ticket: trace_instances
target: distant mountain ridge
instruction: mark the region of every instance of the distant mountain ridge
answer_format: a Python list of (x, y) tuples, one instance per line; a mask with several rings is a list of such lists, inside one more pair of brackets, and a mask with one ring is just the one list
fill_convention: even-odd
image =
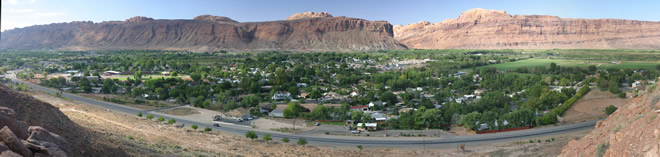
[(565, 48), (572, 49), (576, 48), (585, 49), (660, 49), (660, 22), (653, 22), (632, 20), (610, 19), (582, 19), (560, 18), (556, 16), (538, 15), (510, 15), (504, 11), (490, 10), (477, 8), (464, 12), (456, 19), (450, 19), (437, 23), (432, 23), (425, 21), (404, 26), (398, 25), (394, 27), (395, 39), (411, 48), (424, 49), (538, 49)]
[(19, 50), (38, 49), (73, 50), (102, 50), (135, 49), (178, 50), (205, 51), (216, 51), (220, 50), (237, 51), (263, 51), (274, 50), (297, 51), (365, 51), (399, 49), (407, 48), (394, 39), (392, 25), (385, 21), (370, 21), (356, 18), (340, 17), (333, 17), (326, 13), (304, 13), (291, 16), (290, 20), (241, 23), (226, 17), (206, 15), (196, 17), (192, 20), (163, 20), (137, 16), (123, 21), (116, 21), (96, 23), (90, 22), (75, 22), (33, 26), (4, 31), (0, 39), (0, 49), (15, 49)]

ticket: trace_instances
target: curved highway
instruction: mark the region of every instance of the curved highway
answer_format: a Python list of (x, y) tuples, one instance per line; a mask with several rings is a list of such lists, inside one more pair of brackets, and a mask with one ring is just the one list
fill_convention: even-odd
[[(167, 119), (175, 118), (178, 123), (183, 123), (187, 125), (197, 125), (201, 127), (208, 127), (225, 132), (243, 135), (248, 131), (255, 131), (261, 138), (265, 133), (269, 133), (276, 140), (286, 137), (293, 141), (304, 137), (310, 144), (336, 146), (350, 146), (361, 145), (393, 147), (438, 147), (455, 148), (457, 144), (485, 145), (485, 144), (505, 142), (547, 136), (554, 136), (570, 134), (575, 132), (591, 130), (598, 120), (589, 121), (573, 124), (542, 128), (524, 130), (491, 134), (483, 134), (468, 136), (454, 136), (442, 138), (440, 137), (411, 137), (407, 138), (399, 137), (367, 137), (316, 135), (301, 135), (263, 130), (253, 129), (249, 127), (229, 124), (219, 124), (220, 127), (212, 127), (211, 118), (192, 121), (178, 118), (156, 112), (149, 112), (157, 116), (161, 116)], [(130, 115), (135, 115), (139, 112), (147, 113), (148, 111), (84, 97), (68, 93), (62, 93), (62, 97), (70, 98), (75, 101), (100, 107)], [(30, 88), (53, 94), (59, 91), (33, 84), (16, 78), (14, 74), (10, 72), (7, 77), (16, 82), (27, 84)]]

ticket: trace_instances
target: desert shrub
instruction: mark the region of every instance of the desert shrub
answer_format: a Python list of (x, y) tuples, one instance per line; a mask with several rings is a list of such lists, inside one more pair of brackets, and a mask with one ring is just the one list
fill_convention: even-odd
[(290, 141), (289, 138), (285, 137), (283, 139), (282, 137), (282, 142), (288, 143)]
[(596, 157), (600, 157), (604, 156), (604, 155), (606, 151), (609, 147), (609, 144), (607, 143), (600, 143), (602, 144), (598, 144), (595, 154)]
[(611, 105), (605, 108), (605, 110), (606, 114), (609, 115), (610, 115), (615, 112), (618, 108), (612, 105)]
[(621, 125), (618, 125), (613, 129), (613, 133), (617, 133), (622, 127)]
[(304, 138), (300, 138), (297, 143), (299, 145), (306, 145), (308, 143)]
[(618, 94), (618, 97), (621, 98), (625, 98), (626, 97), (626, 93), (624, 92), (622, 92)]

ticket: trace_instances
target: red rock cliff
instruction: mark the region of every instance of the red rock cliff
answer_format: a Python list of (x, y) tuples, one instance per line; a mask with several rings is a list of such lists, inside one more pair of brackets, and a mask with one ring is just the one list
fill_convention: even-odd
[(456, 19), (451, 19), (437, 23), (423, 22), (401, 26), (395, 26), (395, 39), (411, 48), (428, 49), (462, 48), (471, 49), (518, 49), (573, 48), (606, 49), (622, 48), (635, 49), (660, 49), (660, 22), (652, 22), (631, 20), (609, 19), (572, 19), (541, 15), (511, 15), (503, 11), (480, 9), (472, 9), (463, 13)]
[(135, 17), (122, 22), (115, 21), (98, 23), (84, 22), (61, 23), (28, 27), (10, 30), (1, 33), (0, 49), (52, 49), (85, 50), (136, 49), (215, 51), (219, 50), (240, 51), (284, 50), (295, 51), (360, 51), (398, 49), (407, 48), (394, 39), (392, 25), (384, 21), (368, 21), (363, 19), (340, 17), (303, 18), (295, 20), (285, 21), (253, 22), (240, 23), (225, 17), (204, 15), (197, 17), (193, 20), (154, 20), (144, 17)]

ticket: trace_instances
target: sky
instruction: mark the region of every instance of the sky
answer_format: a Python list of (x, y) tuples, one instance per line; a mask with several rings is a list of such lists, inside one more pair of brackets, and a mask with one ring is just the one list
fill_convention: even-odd
[(229, 17), (240, 22), (249, 22), (282, 20), (295, 13), (312, 11), (317, 12), (327, 12), (335, 16), (355, 17), (370, 20), (385, 20), (394, 25), (400, 24), (404, 25), (421, 21), (440, 22), (446, 19), (457, 18), (461, 12), (474, 8), (504, 10), (513, 15), (552, 15), (564, 18), (604, 18), (627, 19), (650, 21), (660, 21), (660, 0), (238, 0), (232, 1), (224, 0), (80, 0), (2, 0), (0, 25), (2, 32), (9, 29), (44, 24), (77, 21), (91, 21), (95, 22), (110, 21), (121, 21), (134, 16), (145, 16), (157, 19), (191, 19), (196, 16), (206, 14)]

